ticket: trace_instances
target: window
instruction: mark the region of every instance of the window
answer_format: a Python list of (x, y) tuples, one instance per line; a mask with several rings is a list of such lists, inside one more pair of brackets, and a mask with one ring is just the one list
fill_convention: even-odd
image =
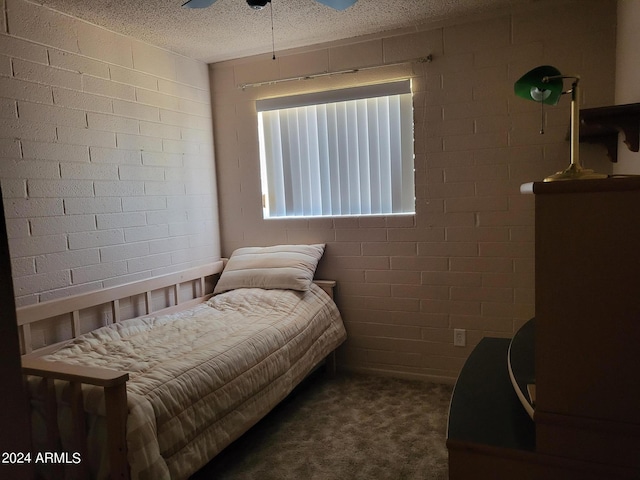
[(261, 100), (257, 101), (262, 181), (265, 218), (414, 213), (415, 207), (412, 94), (409, 79), (403, 81), (316, 93)]

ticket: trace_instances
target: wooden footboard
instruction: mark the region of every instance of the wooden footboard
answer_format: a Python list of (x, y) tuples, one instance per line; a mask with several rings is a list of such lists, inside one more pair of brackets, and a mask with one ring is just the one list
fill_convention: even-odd
[[(168, 313), (190, 307), (209, 298), (210, 294), (205, 294), (205, 277), (219, 273), (222, 268), (222, 261), (214, 264), (160, 277), (90, 293), (42, 303), (17, 310), (18, 324), (20, 329), (23, 353), (22, 368), (24, 376), (40, 376), (45, 394), (45, 411), (47, 430), (47, 452), (57, 452), (61, 449), (57, 423), (58, 419), (54, 381), (61, 380), (69, 382), (71, 395), (70, 402), (73, 420), (73, 453), (78, 452), (80, 460), (78, 467), (81, 478), (89, 478), (86, 431), (82, 383), (104, 388), (107, 431), (107, 444), (111, 479), (130, 479), (126, 440), (126, 426), (128, 414), (126, 384), (129, 374), (104, 368), (86, 367), (44, 360), (42, 356), (53, 351), (82, 333), (80, 320), (82, 310), (105, 304), (110, 304), (114, 323), (121, 319), (119, 308), (120, 301), (126, 298), (143, 294), (147, 304), (146, 313)], [(73, 338), (50, 346), (33, 346), (31, 338), (31, 325), (66, 314), (70, 321)], [(175, 288), (175, 304), (157, 311), (151, 308), (151, 293), (154, 289)], [(199, 294), (194, 298), (181, 301), (180, 284), (193, 281), (199, 286), (193, 289)], [(333, 290), (336, 282), (319, 280), (315, 282), (333, 299)], [(327, 359), (327, 372), (335, 371), (335, 357), (331, 353)]]
[(41, 377), (46, 387), (45, 411), (47, 430), (47, 452), (58, 452), (57, 400), (54, 385), (55, 380), (70, 381), (74, 452), (79, 454), (78, 468), (82, 470), (80, 478), (90, 478), (86, 463), (87, 455), (87, 444), (85, 422), (84, 403), (81, 384), (89, 384), (104, 388), (107, 423), (107, 441), (111, 478), (116, 479), (130, 479), (127, 456), (126, 439), (127, 402), (126, 385), (129, 375), (115, 370), (80, 366), (47, 361), (37, 357), (22, 356), (22, 374)]

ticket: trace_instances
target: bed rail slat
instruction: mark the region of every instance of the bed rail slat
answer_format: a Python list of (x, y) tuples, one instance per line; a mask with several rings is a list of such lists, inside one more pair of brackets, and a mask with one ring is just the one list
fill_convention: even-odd
[[(73, 431), (73, 438), (75, 451), (79, 453), (81, 459), (88, 459), (87, 437), (82, 386), (80, 382), (70, 382), (70, 402), (72, 411)], [(80, 474), (80, 478), (89, 478), (89, 472), (86, 467), (89, 462), (81, 461), (77, 466)]]
[(30, 354), (33, 350), (32, 343), (31, 328), (31, 324), (26, 324), (19, 327), (22, 331), (22, 335), (23, 349), (24, 354)]
[(126, 444), (126, 423), (128, 410), (127, 405), (126, 383), (105, 388), (105, 400), (106, 414), (109, 421), (107, 425), (107, 439), (109, 455), (111, 478), (115, 479), (128, 480), (130, 476), (128, 464)]
[(112, 302), (112, 311), (113, 323), (117, 323), (121, 321), (120, 306), (119, 299), (114, 299)]
[[(59, 451), (61, 446), (60, 441), (60, 436), (58, 424), (57, 397), (56, 398), (55, 380), (52, 378), (43, 379), (45, 390), (45, 420), (47, 432), (46, 443), (48, 451), (55, 452)], [(63, 478), (62, 464), (52, 464), (47, 467), (51, 469), (54, 478)]]
[(72, 336), (75, 338), (79, 336), (80, 334), (80, 313), (77, 309), (72, 312)]
[(152, 313), (152, 300), (151, 291), (146, 291), (145, 294), (145, 307), (146, 313), (147, 315)]
[(47, 427), (47, 446), (50, 451), (57, 451), (60, 435), (57, 420), (57, 402), (55, 388), (55, 381), (51, 378), (42, 379), (44, 383), (45, 403), (45, 420)]

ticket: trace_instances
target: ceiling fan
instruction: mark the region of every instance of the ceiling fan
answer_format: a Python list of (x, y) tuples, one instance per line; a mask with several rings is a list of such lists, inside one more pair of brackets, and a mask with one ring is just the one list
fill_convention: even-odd
[[(345, 10), (357, 2), (357, 0), (314, 0), (336, 10)], [(210, 6), (218, 0), (188, 0), (181, 6), (189, 8), (205, 8)], [(267, 3), (271, 3), (271, 0), (246, 0), (247, 4), (252, 8), (259, 10), (265, 7)]]

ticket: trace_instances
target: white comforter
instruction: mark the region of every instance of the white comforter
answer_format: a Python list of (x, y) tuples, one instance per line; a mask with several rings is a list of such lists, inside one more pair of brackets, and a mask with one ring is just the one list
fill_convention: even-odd
[[(305, 293), (281, 290), (241, 289), (225, 293), (189, 310), (166, 316), (151, 316), (124, 321), (84, 335), (47, 358), (72, 363), (110, 368), (130, 373), (130, 379), (127, 385), (129, 412), (127, 427), (128, 455), (133, 478), (176, 479), (186, 478), (252, 426), (288, 394), (303, 377), (328, 354), (344, 341), (346, 334), (337, 307), (319, 287), (312, 285), (312, 289)], [(104, 402), (97, 388), (88, 387), (84, 405), (88, 411), (104, 416)]]

